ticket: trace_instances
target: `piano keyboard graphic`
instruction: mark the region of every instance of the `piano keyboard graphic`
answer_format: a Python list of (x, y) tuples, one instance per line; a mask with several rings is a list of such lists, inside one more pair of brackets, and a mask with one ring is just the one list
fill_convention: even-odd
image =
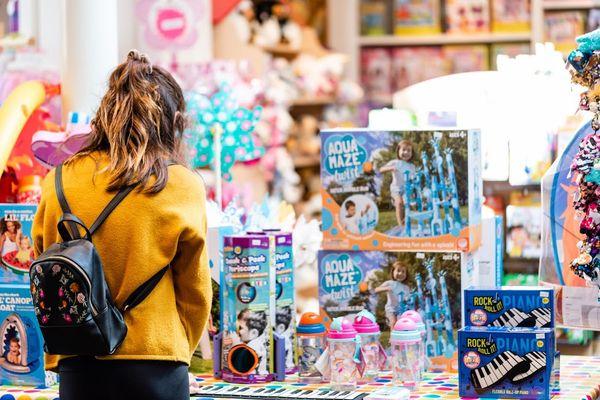
[(535, 326), (538, 327), (549, 327), (551, 320), (551, 310), (547, 308), (538, 308), (533, 310), (532, 310), (530, 314), (536, 318), (536, 321)]
[(511, 308), (504, 313), (495, 320), (492, 324), (495, 327), (531, 327), (535, 326), (536, 318), (528, 314), (523, 312), (516, 308)]
[(368, 394), (354, 391), (336, 391), (324, 388), (315, 389), (295, 388), (290, 386), (286, 387), (271, 387), (263, 386), (259, 387), (227, 385), (210, 385), (201, 387), (192, 397), (205, 397), (260, 400), (267, 399), (293, 399), (316, 400), (360, 400)]
[(486, 391), (506, 378), (511, 379), (515, 376), (524, 373), (528, 371), (530, 362), (526, 359), (509, 351), (505, 351), (497, 356), (484, 366), (475, 369), (471, 371), (471, 381), (477, 391), (482, 392)]
[(546, 354), (543, 352), (535, 352), (526, 353), (525, 358), (530, 362), (528, 371), (517, 375), (512, 378), (512, 383), (517, 383), (525, 380), (531, 377), (546, 367)]

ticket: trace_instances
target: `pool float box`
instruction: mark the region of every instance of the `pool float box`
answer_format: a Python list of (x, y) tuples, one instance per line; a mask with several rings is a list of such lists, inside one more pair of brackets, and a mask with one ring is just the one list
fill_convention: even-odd
[(411, 130), (334, 129), (322, 131), (321, 171), (323, 208), (322, 227), (324, 235), (323, 248), (329, 250), (466, 251), (473, 251), (479, 247), (481, 234), (482, 185), (481, 168), (480, 135), (478, 130), (457, 129)]
[(34, 257), (33, 250), (33, 242), (31, 231), (33, 221), (38, 205), (6, 203), (0, 205), (0, 283), (29, 283), (29, 269)]
[(24, 385), (39, 386), (45, 384), (45, 374), (43, 360), (43, 339), (37, 323), (31, 296), (29, 285), (17, 284), (0, 284), (0, 385)]

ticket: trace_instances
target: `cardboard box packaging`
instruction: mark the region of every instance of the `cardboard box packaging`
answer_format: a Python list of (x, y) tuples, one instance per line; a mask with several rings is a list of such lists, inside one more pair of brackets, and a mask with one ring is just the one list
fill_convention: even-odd
[(437, 251), (474, 251), (480, 244), (482, 191), (480, 141), (479, 131), (455, 129), (437, 130), (383, 131), (364, 129), (322, 131), (321, 171), (323, 208), (322, 227), (324, 235), (323, 248), (330, 250)]

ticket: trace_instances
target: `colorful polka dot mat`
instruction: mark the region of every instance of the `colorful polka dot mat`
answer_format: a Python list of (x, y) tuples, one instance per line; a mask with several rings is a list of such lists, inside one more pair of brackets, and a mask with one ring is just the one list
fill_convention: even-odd
[[(600, 399), (600, 357), (586, 357), (565, 356), (561, 358), (561, 390), (552, 398), (556, 400), (593, 400)], [(410, 400), (425, 399), (458, 399), (458, 379), (455, 374), (441, 373), (427, 373), (424, 380), (417, 391), (411, 394)], [(56, 388), (39, 389), (7, 386), (0, 386), (0, 400), (59, 400), (58, 393)], [(359, 386), (356, 390), (365, 394), (391, 384), (390, 376), (383, 376), (376, 381)], [(307, 385), (299, 383), (291, 376), (288, 383), (274, 383), (255, 386), (284, 387), (288, 386), (298, 388), (313, 389), (326, 388), (328, 385)], [(215, 380), (212, 376), (201, 375), (196, 378), (199, 385), (212, 385), (216, 384), (225, 385), (230, 384)], [(210, 396), (195, 399), (212, 400)]]

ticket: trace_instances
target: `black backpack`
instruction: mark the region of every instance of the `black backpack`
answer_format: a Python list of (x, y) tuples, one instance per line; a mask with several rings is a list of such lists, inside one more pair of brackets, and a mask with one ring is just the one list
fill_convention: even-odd
[[(128, 187), (121, 189), (108, 204), (89, 229), (71, 211), (64, 194), (62, 183), (62, 165), (56, 168), (55, 184), (57, 196), (63, 213), (57, 227), (63, 242), (51, 245), (32, 264), (30, 270), (31, 290), (34, 308), (45, 342), (45, 351), (50, 354), (97, 356), (113, 354), (125, 338), (127, 331), (127, 327), (124, 321), (123, 312), (134, 307), (145, 299), (167, 271), (169, 264), (134, 291), (127, 299), (121, 309), (115, 305), (106, 282), (100, 258), (92, 242), (92, 236), (116, 207), (135, 187)], [(79, 227), (84, 230), (85, 236), (81, 237)]]

